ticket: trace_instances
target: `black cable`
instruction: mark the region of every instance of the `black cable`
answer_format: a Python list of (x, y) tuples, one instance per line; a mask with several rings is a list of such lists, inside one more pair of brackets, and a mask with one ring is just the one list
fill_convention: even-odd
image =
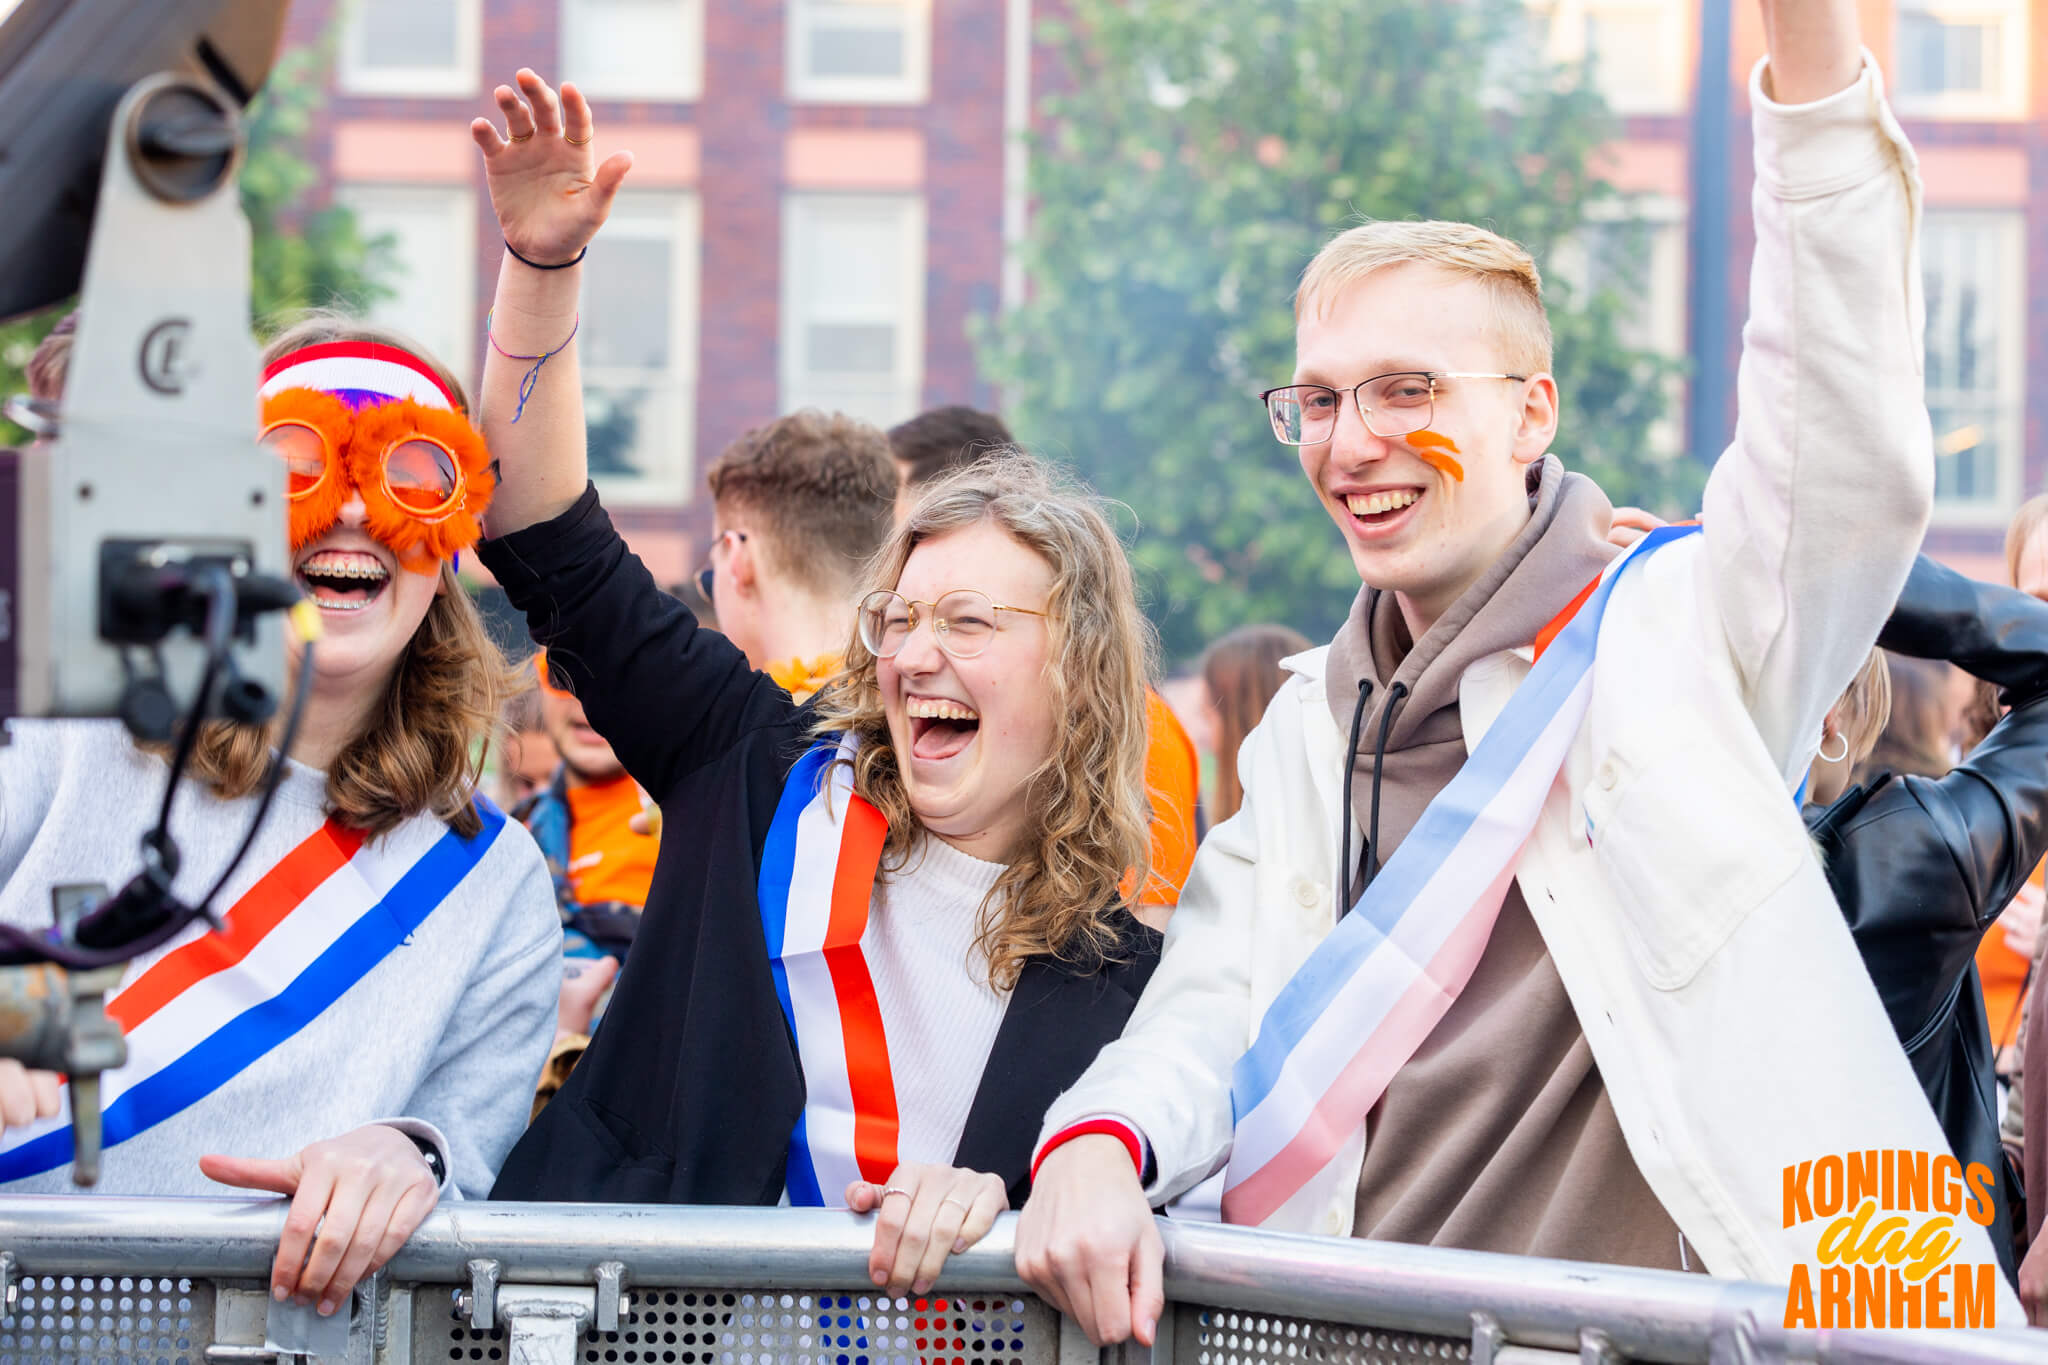
[(314, 641), (310, 637), (303, 642), (293, 701), (254, 814), (235, 853), (196, 908), (196, 913), (212, 921), (211, 904), (240, 866), (260, 832), (288, 766), (288, 755), (297, 734), (311, 688), (314, 650)]
[[(171, 939), (204, 913), (205, 903), (198, 909), (182, 906), (169, 893), (169, 879), (176, 873), (178, 854), (168, 824), (174, 802), (229, 657), (237, 613), (237, 594), (233, 578), (219, 565), (202, 564), (196, 576), (205, 583), (209, 603), (204, 629), (206, 661), (199, 690), (180, 735), (157, 824), (140, 838), (146, 871), (113, 899), (117, 902), (152, 880), (156, 889), (145, 896), (172, 911), (145, 932), (99, 947), (61, 941), (53, 930), (40, 934), (0, 924), (0, 965), (51, 962), (74, 971), (122, 963)], [(259, 824), (282, 770), (277, 768), (257, 814)], [(289, 725), (295, 728), (307, 689), (300, 686)], [(82, 927), (113, 906), (111, 902), (81, 920)], [(253, 838), (253, 829), (235, 858), (238, 863)]]
[(206, 661), (200, 686), (179, 738), (155, 829), (144, 839), (169, 840), (169, 822), (175, 798), (208, 712), (231, 646), (236, 612), (235, 586), (226, 569), (216, 564), (199, 565), (199, 576), (207, 581), (208, 607), (204, 631)]

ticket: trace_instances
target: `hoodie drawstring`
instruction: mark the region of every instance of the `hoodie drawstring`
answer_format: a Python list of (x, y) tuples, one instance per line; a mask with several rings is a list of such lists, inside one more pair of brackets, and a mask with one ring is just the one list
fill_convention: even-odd
[(1395, 682), (1388, 693), (1377, 738), (1367, 846), (1365, 850), (1366, 866), (1364, 885), (1368, 889), (1381, 863), (1378, 856), (1378, 826), (1380, 806), (1381, 784), (1385, 753), (1395, 713), (1409, 691), (1405, 683)]
[[(1349, 883), (1351, 871), (1352, 790), (1362, 726), (1374, 685), (1370, 679), (1361, 679), (1352, 721), (1340, 818), (1341, 827), (1338, 919), (1350, 911)], [(1381, 865), (1377, 853), (1382, 769), (1396, 709), (1410, 693), (1406, 683), (1397, 682), (1389, 689), (1378, 730), (1374, 756), (1374, 771), (1369, 820), (1363, 852), (1364, 873), (1360, 893), (1370, 886)]]
[(1340, 816), (1341, 844), (1338, 890), (1337, 918), (1341, 919), (1351, 909), (1348, 892), (1351, 869), (1350, 849), (1352, 822), (1352, 795), (1355, 761), (1367, 706), (1374, 686), (1372, 679), (1360, 679), (1350, 734)]

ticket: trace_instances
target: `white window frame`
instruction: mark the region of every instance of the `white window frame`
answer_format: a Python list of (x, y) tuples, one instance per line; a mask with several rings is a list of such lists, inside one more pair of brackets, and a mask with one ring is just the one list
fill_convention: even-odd
[(1892, 71), (1897, 72), (1901, 66), (1899, 46), (1904, 27), (1903, 16), (1908, 11), (1947, 22), (1997, 24), (2002, 28), (1997, 45), (2001, 91), (1997, 93), (1966, 92), (1908, 93), (1899, 88), (1902, 82), (1891, 80), (1889, 93), (1897, 113), (1906, 116), (1946, 119), (2023, 119), (2029, 114), (2030, 98), (2031, 19), (2028, 0), (1897, 0), (1894, 11)]
[(562, 80), (575, 82), (586, 95), (595, 99), (652, 100), (694, 102), (702, 98), (705, 38), (705, 0), (664, 0), (683, 11), (687, 48), (679, 62), (661, 64), (662, 76), (644, 80), (608, 80), (601, 76), (576, 72), (569, 64), (567, 55), (573, 36), (590, 37), (595, 16), (581, 11), (586, 4), (601, 4), (603, 0), (559, 0), (559, 50), (563, 55)]
[[(804, 58), (809, 39), (811, 9), (809, 0), (788, 0), (785, 12), (785, 83), (787, 99), (802, 103), (919, 104), (929, 99), (931, 48), (931, 0), (894, 0), (905, 19), (905, 70), (899, 78), (819, 77), (808, 74)], [(880, 6), (891, 0), (870, 0)]]
[(817, 379), (800, 364), (804, 353), (804, 327), (810, 320), (801, 305), (808, 292), (808, 273), (803, 247), (817, 218), (837, 205), (888, 206), (903, 215), (899, 224), (902, 278), (909, 286), (909, 296), (901, 301), (894, 323), (897, 333), (891, 387), (900, 421), (919, 410), (924, 380), (927, 291), (927, 208), (922, 194), (846, 194), (827, 192), (791, 192), (784, 197), (779, 354), (780, 408), (786, 412), (802, 406), (825, 405), (812, 397)]
[(337, 77), (340, 90), (346, 94), (442, 97), (464, 97), (476, 95), (480, 88), (481, 44), (481, 0), (449, 0), (456, 8), (456, 50), (454, 63), (445, 67), (382, 66), (371, 63), (362, 49), (361, 0), (346, 0)]
[[(696, 428), (698, 400), (700, 278), (702, 270), (701, 199), (692, 191), (627, 191), (621, 193), (604, 228), (607, 239), (650, 238), (673, 244), (668, 346), (670, 365), (660, 378), (674, 386), (669, 416), (674, 438), (666, 449), (668, 460), (645, 477), (631, 478), (610, 473), (594, 476), (608, 504), (678, 504), (689, 503), (696, 487)], [(581, 374), (586, 387), (626, 387), (645, 382), (654, 372), (642, 368), (593, 365), (587, 352), (580, 353)]]
[(1659, 20), (1655, 57), (1662, 75), (1654, 84), (1659, 93), (1648, 98), (1638, 93), (1618, 98), (1600, 79), (1601, 67), (1596, 66), (1593, 74), (1596, 87), (1618, 115), (1657, 115), (1683, 113), (1693, 81), (1686, 59), (1689, 46), (1688, 6), (1673, 0), (1531, 0), (1531, 8), (1549, 16), (1548, 56), (1560, 63), (1582, 63), (1588, 55), (1588, 20), (1604, 13), (1629, 13)]
[[(478, 347), (472, 339), (477, 321), (477, 192), (468, 185), (430, 185), (351, 181), (336, 185), (335, 201), (358, 213), (384, 203), (415, 211), (425, 205), (444, 215), (455, 253), (457, 303), (453, 315), (445, 321), (445, 337), (437, 338), (382, 310), (391, 300), (369, 308), (368, 317), (400, 328), (429, 349), (455, 374), (472, 396), (476, 394)], [(406, 298), (406, 279), (391, 282), (397, 298)]]
[[(1995, 320), (2001, 351), (1991, 362), (1997, 366), (1995, 430), (2001, 454), (1994, 497), (1963, 500), (1937, 494), (1933, 523), (1949, 527), (2002, 527), (2022, 500), (2024, 485), (2027, 388), (2027, 222), (2024, 210), (1928, 210), (1922, 245), (1932, 245), (1944, 221), (1981, 222), (1993, 227), (1992, 246), (2000, 258), (1991, 279), (1994, 285), (1979, 302), (2000, 310)], [(1941, 405), (1946, 392), (1930, 385), (1925, 396), (1930, 410)], [(1946, 433), (1933, 432), (1938, 456)]]

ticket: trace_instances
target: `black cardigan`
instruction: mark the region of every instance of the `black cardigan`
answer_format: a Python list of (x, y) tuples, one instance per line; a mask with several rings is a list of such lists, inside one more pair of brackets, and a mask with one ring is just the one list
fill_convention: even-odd
[[(663, 809), (662, 843), (640, 929), (602, 1025), (570, 1078), (509, 1155), (491, 1195), (496, 1199), (775, 1205), (782, 1194), (788, 1142), (805, 1097), (797, 1053), (774, 990), (756, 896), (762, 850), (788, 771), (809, 745), (810, 715), (718, 633), (701, 629), (687, 606), (662, 591), (612, 528), (592, 489), (562, 517), (480, 545), (478, 552), (623, 763)], [(1118, 910), (1119, 952), (1090, 970), (1036, 957), (1024, 966), (977, 1088), (954, 1162), (1002, 1176), (1017, 1207), (1028, 1193), (1030, 1152), (1045, 1110), (1120, 1032), (1157, 960), (1160, 935)]]
[[(2023, 593), (1966, 578), (1921, 556), (1878, 642), (1898, 654), (1946, 660), (2000, 687), (2008, 712), (1958, 766), (1939, 779), (1882, 774), (1809, 816), (1809, 827), (1824, 851), (1829, 879), (1901, 1042), (1960, 1162), (1982, 1162), (1999, 1177), (2001, 1193), (2017, 1191), (2018, 1174), (2003, 1158), (1995, 1099), (1992, 1044), (1974, 957), (1980, 941), (2048, 850), (2048, 606)], [(2009, 1279), (2014, 1274), (2009, 1209), (2001, 1199), (1991, 1233)]]

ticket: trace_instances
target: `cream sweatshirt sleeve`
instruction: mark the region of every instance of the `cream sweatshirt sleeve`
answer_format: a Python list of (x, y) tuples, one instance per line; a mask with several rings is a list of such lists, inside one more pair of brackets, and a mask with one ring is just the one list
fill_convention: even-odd
[(1886, 102), (1876, 62), (1867, 54), (1859, 81), (1827, 99), (1795, 106), (1776, 103), (1766, 92), (1767, 64), (1760, 63), (1751, 77), (1756, 174), (1753, 201), (1756, 240), (1738, 381), (1738, 421), (1733, 441), (1713, 469), (1704, 496), (1708, 619), (1717, 621), (1746, 686), (1752, 716), (1789, 785), (1797, 783), (1818, 744), (1822, 718), (1865, 659), (1909, 572), (1933, 507), (1934, 460), (1922, 375), (1924, 315), (1918, 246), (1921, 193), (1916, 157)]

